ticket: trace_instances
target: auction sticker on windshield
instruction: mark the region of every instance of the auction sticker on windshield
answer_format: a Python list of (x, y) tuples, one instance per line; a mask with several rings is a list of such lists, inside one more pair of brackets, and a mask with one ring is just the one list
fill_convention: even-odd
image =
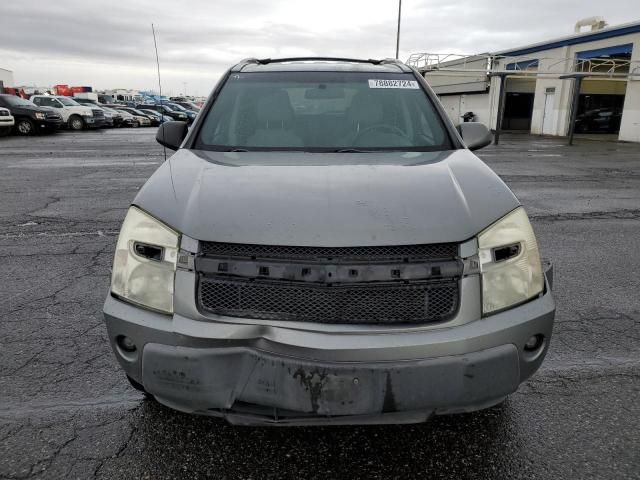
[(368, 79), (369, 88), (390, 88), (419, 89), (418, 81), (406, 80), (377, 79)]

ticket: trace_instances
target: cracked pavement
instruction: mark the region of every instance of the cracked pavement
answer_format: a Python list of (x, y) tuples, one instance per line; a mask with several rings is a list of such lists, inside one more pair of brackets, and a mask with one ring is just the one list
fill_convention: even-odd
[(230, 427), (221, 420), (184, 415), (147, 400), (129, 386), (108, 345), (100, 309), (108, 289), (112, 255), (120, 224), (137, 190), (163, 160), (162, 149), (154, 142), (154, 128), (72, 133), (27, 138), (0, 138), (0, 337), (0, 479), (145, 478), (369, 478), (607, 478), (640, 479), (640, 298), (640, 145), (583, 140), (575, 147), (564, 146), (564, 140), (505, 134), (499, 147), (491, 146), (477, 152), (514, 190), (531, 215), (543, 255), (554, 262), (557, 318), (550, 350), (542, 369), (501, 407), (478, 413), (435, 418), (424, 425), (277, 429)]

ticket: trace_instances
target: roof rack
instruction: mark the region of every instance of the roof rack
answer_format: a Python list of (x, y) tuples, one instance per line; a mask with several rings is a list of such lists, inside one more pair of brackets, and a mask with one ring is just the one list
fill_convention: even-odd
[(375, 59), (361, 59), (337, 57), (288, 57), (286, 58), (264, 58), (266, 59), (249, 58), (242, 60), (234, 69), (234, 71), (242, 70), (244, 66), (250, 64), (265, 65), (277, 63), (299, 62), (306, 61), (325, 61), (334, 62), (357, 63), (368, 63), (374, 65), (379, 65), (390, 64), (397, 65), (402, 70), (408, 67), (401, 61), (395, 58)]
[(288, 58), (279, 58), (273, 59), (269, 58), (256, 60), (258, 63), (264, 65), (275, 63), (281, 63), (303, 61), (332, 61), (336, 62), (357, 63), (370, 63), (376, 65), (380, 64), (383, 60), (373, 59), (356, 59), (352, 58), (330, 57), (290, 57)]

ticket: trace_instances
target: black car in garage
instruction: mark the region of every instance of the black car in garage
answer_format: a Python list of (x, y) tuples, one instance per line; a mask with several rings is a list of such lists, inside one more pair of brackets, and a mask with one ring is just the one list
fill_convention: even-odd
[(605, 107), (588, 110), (576, 116), (575, 131), (581, 133), (617, 133), (620, 128), (622, 113), (622, 109), (614, 108)]

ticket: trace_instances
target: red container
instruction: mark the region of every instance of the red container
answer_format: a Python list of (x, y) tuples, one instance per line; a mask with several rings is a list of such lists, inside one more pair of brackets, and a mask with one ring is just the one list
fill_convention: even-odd
[(92, 87), (88, 86), (73, 86), (72, 85), (71, 90), (73, 93), (83, 93), (92, 92)]
[(55, 85), (53, 86), (53, 90), (56, 95), (67, 96), (73, 96), (73, 93), (71, 89), (68, 85), (64, 85), (60, 84), (62, 85)]
[(29, 99), (30, 95), (27, 95), (24, 91), (24, 89), (22, 89), (11, 87), (4, 87), (4, 93), (7, 94), (18, 96), (25, 99)]

